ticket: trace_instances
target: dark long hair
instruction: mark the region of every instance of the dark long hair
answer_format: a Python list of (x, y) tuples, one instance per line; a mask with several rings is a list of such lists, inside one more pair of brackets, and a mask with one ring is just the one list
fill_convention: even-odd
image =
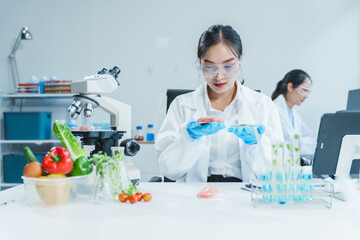
[(271, 99), (274, 100), (279, 96), (282, 94), (286, 94), (287, 92), (287, 87), (288, 83), (292, 83), (293, 87), (293, 88), (297, 88), (300, 85), (307, 79), (312, 83), (312, 81), (310, 77), (305, 71), (297, 69), (296, 69), (287, 73), (282, 80), (277, 83), (275, 91), (272, 94)]
[[(231, 26), (227, 25), (213, 25), (201, 35), (198, 43), (198, 47), (197, 54), (199, 61), (203, 57), (210, 47), (219, 43), (224, 42), (229, 48), (232, 53), (233, 53), (239, 60), (243, 52), (241, 39), (239, 35)], [(242, 85), (244, 81), (243, 79)]]

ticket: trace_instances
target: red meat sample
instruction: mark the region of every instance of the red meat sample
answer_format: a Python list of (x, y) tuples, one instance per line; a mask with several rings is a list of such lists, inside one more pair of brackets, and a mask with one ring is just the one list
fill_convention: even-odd
[(87, 131), (91, 130), (95, 130), (95, 127), (90, 125), (86, 125), (81, 127), (80, 126), (80, 130), (87, 130)]
[(200, 118), (199, 117), (198, 122), (200, 125), (204, 125), (211, 122), (222, 122), (223, 124), (224, 120), (222, 118), (212, 117), (202, 117), (204, 118)]

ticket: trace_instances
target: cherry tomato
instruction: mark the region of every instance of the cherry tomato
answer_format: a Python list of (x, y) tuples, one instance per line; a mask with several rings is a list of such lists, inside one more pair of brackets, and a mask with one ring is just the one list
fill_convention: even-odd
[(132, 205), (133, 204), (136, 203), (138, 200), (137, 201), (137, 197), (134, 193), (133, 195), (128, 196), (128, 199)]
[(119, 200), (122, 202), (126, 202), (128, 200), (128, 196), (124, 193), (120, 193), (122, 194), (119, 194)]
[(139, 192), (135, 194), (137, 198), (137, 201), (141, 201), (143, 197), (143, 194), (140, 192)]
[(143, 199), (145, 202), (149, 202), (152, 198), (152, 197), (151, 193), (147, 193), (143, 194)]

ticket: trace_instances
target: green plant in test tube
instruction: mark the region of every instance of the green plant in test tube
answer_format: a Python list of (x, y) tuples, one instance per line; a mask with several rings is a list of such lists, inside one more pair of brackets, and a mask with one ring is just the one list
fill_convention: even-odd
[(291, 166), (292, 166), (292, 156), (291, 151), (292, 149), (290, 144), (288, 142), (286, 145), (287, 150), (286, 159), (288, 165)]
[(301, 166), (300, 165), (300, 154), (299, 139), (299, 135), (295, 134), (294, 137), (295, 141), (294, 146), (295, 154), (294, 159), (295, 157), (294, 161), (294, 165), (297, 167)]
[(278, 177), (278, 181), (282, 181), (284, 180), (283, 176), (284, 170), (284, 143), (280, 143), (279, 146), (278, 163), (277, 174), (279, 174)]
[(292, 169), (294, 164), (293, 161), (293, 149), (291, 143), (286, 143), (286, 170), (285, 168), (286, 174), (286, 178), (287, 180), (291, 180), (293, 176), (292, 175)]
[[(269, 173), (269, 181), (272, 183), (269, 183), (268, 188), (269, 191), (271, 192), (275, 191), (276, 181), (276, 171), (278, 160), (278, 154), (277, 145), (273, 144), (272, 147), (272, 168)], [(272, 198), (271, 193), (270, 196), (267, 198), (270, 200), (277, 200)]]
[(270, 176), (274, 184), (275, 184), (276, 177), (276, 173), (278, 162), (278, 152), (277, 147), (276, 145), (272, 145), (272, 172), (270, 172)]
[(286, 159), (285, 176), (286, 186), (286, 190), (287, 198), (286, 196), (287, 201), (291, 201), (293, 199), (292, 194), (294, 191), (294, 185), (292, 181), (294, 179), (293, 174), (293, 157), (292, 146), (290, 143), (286, 143)]
[(272, 145), (273, 154), (272, 155), (272, 163), (273, 167), (276, 167), (277, 163), (277, 157), (278, 151), (277, 153), (276, 145)]
[(294, 199), (296, 201), (301, 201), (300, 190), (301, 185), (299, 182), (301, 177), (300, 174), (301, 173), (300, 168), (300, 154), (299, 139), (299, 135), (295, 134), (294, 137), (294, 183), (295, 191), (298, 193), (296, 198), (295, 196)]
[(279, 177), (278, 181), (283, 181), (284, 179), (284, 143), (280, 143), (279, 145), (279, 149), (278, 168), (277, 172), (278, 170)]
[(300, 154), (299, 139), (299, 135), (295, 134), (294, 137), (295, 141), (294, 142), (294, 170), (295, 168), (294, 180), (296, 181), (300, 179)]
[(277, 184), (276, 188), (279, 193), (279, 198), (278, 196), (279, 203), (284, 204), (286, 201), (285, 193), (287, 190), (286, 184), (285, 181), (286, 180), (285, 177), (285, 153), (284, 143), (280, 143), (279, 146), (279, 152), (278, 157), (279, 155), (278, 161), (277, 174), (276, 172), (277, 178)]

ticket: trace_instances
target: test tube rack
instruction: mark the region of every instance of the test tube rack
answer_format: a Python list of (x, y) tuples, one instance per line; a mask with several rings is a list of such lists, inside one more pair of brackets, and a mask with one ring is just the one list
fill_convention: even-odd
[(332, 208), (332, 201), (334, 189), (333, 185), (330, 183), (321, 179), (313, 179), (309, 180), (301, 178), (294, 180), (279, 182), (281, 181), (272, 181), (263, 177), (262, 179), (250, 181), (251, 189), (251, 201), (254, 207), (271, 206), (269, 207), (280, 206), (298, 205), (305, 206), (310, 206), (308, 205), (318, 206), (322, 205), (328, 208)]

